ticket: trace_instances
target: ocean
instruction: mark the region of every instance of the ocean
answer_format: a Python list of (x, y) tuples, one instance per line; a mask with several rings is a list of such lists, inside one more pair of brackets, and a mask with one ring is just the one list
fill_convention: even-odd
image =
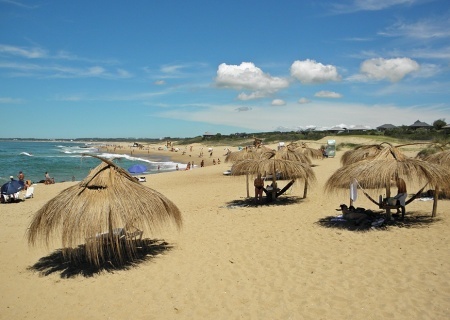
[[(0, 141), (0, 184), (8, 182), (11, 175), (16, 179), (20, 170), (25, 174), (25, 180), (30, 180), (35, 183), (45, 179), (45, 172), (55, 179), (55, 182), (72, 181), (72, 180), (79, 181), (84, 179), (91, 169), (95, 168), (100, 162), (100, 160), (89, 156), (82, 156), (82, 154), (94, 154), (109, 159), (113, 159), (116, 164), (125, 169), (137, 164), (145, 165), (148, 169), (141, 175), (154, 174), (161, 172), (174, 171), (177, 163), (170, 161), (169, 157), (161, 158), (162, 157), (155, 158), (145, 155), (132, 156), (128, 155), (121, 155), (109, 153), (103, 153), (99, 151), (100, 144), (91, 144), (53, 141), (49, 142), (30, 142), (24, 141), (13, 140), (9, 141)], [(160, 169), (158, 172), (158, 165)]]

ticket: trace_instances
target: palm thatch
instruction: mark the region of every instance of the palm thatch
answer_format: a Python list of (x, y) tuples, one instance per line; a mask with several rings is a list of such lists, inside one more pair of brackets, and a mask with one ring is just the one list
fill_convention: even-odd
[(270, 159), (252, 159), (239, 161), (232, 166), (231, 171), (231, 175), (243, 175), (249, 173), (256, 175), (259, 174), (264, 175), (267, 173), (280, 172), (288, 179), (302, 179), (314, 181), (316, 180), (315, 174), (309, 164), (296, 161), (281, 159), (275, 157)]
[(376, 144), (372, 145), (364, 145), (356, 147), (355, 149), (344, 152), (341, 158), (341, 163), (343, 166), (347, 165), (363, 160), (369, 160), (374, 158), (383, 148), (384, 147), (380, 144)]
[(440, 185), (450, 183), (450, 174), (442, 166), (418, 159), (407, 157), (396, 148), (389, 144), (380, 149), (376, 149), (378, 153), (365, 159), (344, 166), (338, 169), (327, 181), (325, 185), (325, 191), (330, 193), (339, 189), (348, 189), (354, 178), (356, 178), (361, 186), (366, 189), (375, 189), (377, 190), (386, 189), (386, 196), (389, 197), (390, 193), (391, 180), (397, 177), (403, 178), (406, 181), (413, 184), (428, 184), (433, 188)]
[(305, 188), (304, 197), (306, 197), (306, 193), (308, 181), (311, 182), (317, 181), (315, 175), (310, 165), (299, 161), (288, 160), (280, 158), (277, 155), (269, 159), (264, 158), (256, 159), (252, 159), (240, 161), (234, 164), (231, 169), (231, 175), (241, 175), (250, 173), (256, 175), (260, 174), (264, 175), (268, 173), (272, 173), (272, 184), (273, 188), (272, 195), (272, 199), (276, 199), (276, 173), (281, 173), (284, 178), (295, 180), (300, 179), (305, 179)]
[(254, 148), (249, 148), (247, 147), (239, 151), (236, 151), (228, 153), (224, 161), (227, 162), (232, 162), (232, 163), (243, 160), (250, 159), (255, 159), (261, 157), (261, 153), (256, 151), (258, 150)]
[(51, 240), (60, 236), (64, 255), (68, 260), (77, 259), (80, 251), (72, 250), (84, 242), (86, 258), (91, 264), (98, 265), (106, 260), (111, 253), (119, 264), (124, 261), (125, 256), (130, 257), (136, 249), (136, 241), (120, 240), (115, 231), (136, 229), (150, 233), (155, 231), (167, 223), (174, 223), (179, 229), (182, 225), (182, 219), (180, 211), (174, 203), (160, 193), (141, 184), (127, 172), (112, 162), (94, 155), (102, 161), (83, 181), (62, 191), (59, 195), (47, 202), (34, 216), (27, 232), (28, 241), (31, 246), (41, 242), (48, 245)]
[[(450, 170), (450, 150), (442, 150), (444, 151), (437, 152), (428, 156), (424, 158), (425, 161), (433, 163), (438, 164), (444, 167), (448, 170)], [(450, 184), (441, 184), (443, 185), (438, 185), (434, 190), (434, 206), (437, 206), (437, 200), (439, 197), (441, 191), (447, 198), (450, 194)], [(435, 213), (435, 210), (433, 210), (433, 213)]]
[(306, 143), (302, 142), (301, 144), (297, 149), (301, 150), (301, 152), (311, 159), (323, 159), (323, 154), (322, 150), (309, 147)]

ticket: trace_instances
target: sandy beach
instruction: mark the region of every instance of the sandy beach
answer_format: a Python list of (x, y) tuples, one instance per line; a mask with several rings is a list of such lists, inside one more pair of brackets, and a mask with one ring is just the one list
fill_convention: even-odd
[[(142, 153), (166, 156), (180, 163), (193, 161), (200, 166), (199, 150), (203, 147), (206, 167), (149, 175), (143, 184), (164, 194), (180, 208), (184, 220), (183, 229), (179, 231), (169, 226), (156, 234), (144, 234), (145, 238), (164, 240), (167, 248), (126, 269), (93, 273), (88, 270), (67, 273), (61, 264), (45, 275), (29, 268), (59, 248), (58, 243), (49, 248), (29, 248), (24, 235), (34, 213), (58, 193), (77, 182), (68, 182), (35, 186), (35, 197), (18, 203), (0, 205), (1, 232), (0, 236), (1, 278), (0, 319), (378, 319), (450, 319), (450, 200), (438, 201), (437, 217), (431, 221), (432, 201), (415, 201), (407, 206), (407, 218), (424, 222), (365, 231), (353, 231), (343, 228), (326, 227), (318, 222), (322, 219), (340, 214), (336, 210), (341, 203), (348, 203), (348, 197), (338, 194), (324, 194), (324, 184), (333, 172), (340, 167), (341, 150), (334, 158), (313, 161), (317, 182), (309, 187), (307, 199), (303, 199), (303, 183), (296, 183), (285, 197), (293, 200), (289, 203), (283, 202), (257, 206), (245, 206), (246, 178), (222, 175), (232, 165), (223, 161), (226, 146), (214, 146), (214, 156), (209, 158), (208, 146), (195, 144), (192, 151), (181, 149), (176, 153), (151, 147)], [(374, 210), (379, 209), (360, 193), (356, 205)], [(221, 160), (220, 164), (212, 165), (212, 158)]]

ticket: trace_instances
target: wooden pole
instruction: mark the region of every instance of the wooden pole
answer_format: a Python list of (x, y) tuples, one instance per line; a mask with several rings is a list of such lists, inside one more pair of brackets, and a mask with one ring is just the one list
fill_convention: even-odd
[(440, 187), (436, 186), (434, 192), (433, 206), (432, 213), (432, 217), (436, 217), (437, 213), (436, 214), (437, 208), (438, 196), (439, 192), (439, 188)]
[(304, 191), (303, 198), (306, 198), (307, 197), (308, 185), (308, 181), (309, 180), (305, 179)]
[(249, 198), (250, 197), (249, 192), (249, 176), (247, 172), (246, 176), (247, 186), (247, 198)]
[[(386, 185), (386, 198), (389, 198), (391, 194), (390, 191), (390, 187), (391, 181), (389, 180)], [(391, 216), (390, 208), (386, 209), (387, 218), (390, 220)]]

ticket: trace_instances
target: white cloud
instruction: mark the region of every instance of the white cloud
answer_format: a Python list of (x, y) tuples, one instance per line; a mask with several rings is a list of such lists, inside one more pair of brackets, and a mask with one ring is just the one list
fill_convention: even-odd
[(36, 48), (27, 49), (8, 45), (4, 45), (0, 44), (0, 53), (9, 54), (9, 55), (18, 56), (26, 58), (33, 58), (31, 59), (40, 58), (46, 58), (48, 55), (46, 51), (40, 48), (34, 47)]
[(351, 13), (361, 11), (377, 11), (389, 8), (390, 7), (398, 5), (412, 5), (423, 2), (429, 0), (354, 0), (347, 4), (340, 3), (332, 5), (332, 11), (335, 13)]
[(289, 86), (289, 81), (286, 79), (278, 77), (273, 77), (265, 73), (259, 68), (252, 63), (248, 62), (244, 62), (239, 65), (228, 65), (224, 63), (220, 64), (217, 71), (216, 84), (219, 87), (230, 88), (240, 90), (246, 89), (255, 92), (250, 94), (240, 93), (239, 99), (244, 100), (248, 100), (266, 96), (279, 90)]
[[(407, 106), (362, 104), (346, 103), (339, 100), (330, 101), (326, 100), (315, 101), (309, 108), (299, 108), (296, 101), (288, 102), (281, 108), (277, 108), (277, 113), (275, 118), (273, 106), (256, 104), (252, 106), (252, 112), (240, 112), (238, 117), (235, 111), (242, 106), (233, 104), (227, 105), (201, 105), (194, 109), (184, 107), (175, 110), (161, 109), (157, 116), (173, 119), (181, 119), (189, 121), (203, 122), (213, 125), (227, 125), (236, 128), (242, 128), (243, 132), (269, 131), (279, 127), (294, 128), (304, 127), (308, 124), (314, 123), (317, 128), (331, 128), (337, 124), (347, 128), (351, 125), (359, 124), (373, 128), (388, 123), (398, 126), (412, 124), (418, 119), (431, 124), (437, 119), (445, 118), (448, 113), (448, 105), (413, 105)], [(254, 121), (256, 113), (258, 121)], [(389, 114), (389, 120), (385, 116)], [(347, 123), (350, 119), (351, 123)]]
[(337, 71), (337, 67), (330, 65), (324, 65), (313, 60), (307, 59), (308, 60), (301, 61), (297, 60), (291, 65), (290, 70), (291, 75), (302, 83), (304, 84), (315, 83), (323, 83), (331, 81), (339, 81), (341, 78)]
[(284, 100), (280, 99), (274, 99), (271, 103), (272, 106), (282, 106), (286, 105), (286, 102)]
[(435, 17), (431, 19), (423, 19), (414, 23), (410, 23), (398, 22), (379, 33), (380, 35), (394, 37), (405, 37), (417, 39), (435, 39), (450, 38), (450, 19), (446, 16), (443, 17)]
[(263, 98), (267, 96), (269, 94), (266, 92), (260, 91), (256, 91), (249, 94), (245, 93), (240, 93), (237, 98), (240, 100), (246, 101), (247, 100), (251, 100)]
[(306, 104), (311, 102), (310, 100), (304, 97), (303, 97), (299, 99), (298, 102), (300, 104)]
[(374, 59), (370, 59), (363, 62), (360, 67), (360, 72), (368, 78), (376, 80), (382, 80), (387, 79), (392, 82), (396, 82), (402, 79), (408, 74), (419, 70), (420, 68), (419, 64), (415, 61), (409, 58), (398, 58), (390, 59), (376, 58)]
[(24, 100), (20, 99), (7, 97), (0, 97), (0, 104), (17, 104), (22, 102)]
[(343, 96), (340, 94), (335, 92), (329, 91), (320, 91), (316, 93), (315, 94), (316, 97), (325, 98), (340, 98)]
[(156, 85), (164, 85), (167, 83), (163, 80), (158, 80), (153, 83)]
[(250, 107), (239, 107), (234, 110), (241, 112), (244, 111), (249, 111), (253, 109)]

